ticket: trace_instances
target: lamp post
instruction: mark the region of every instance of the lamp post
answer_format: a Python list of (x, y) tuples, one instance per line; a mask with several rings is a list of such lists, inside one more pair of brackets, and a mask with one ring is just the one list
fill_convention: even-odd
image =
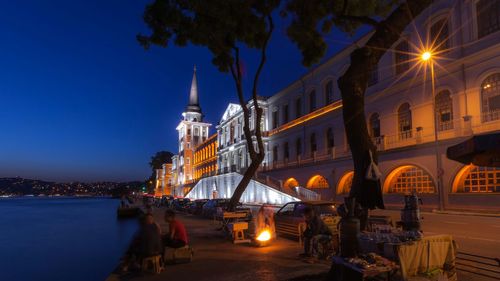
[(439, 117), (436, 109), (435, 80), (434, 63), (433, 59), (433, 55), (431, 51), (426, 51), (421, 54), (421, 60), (425, 63), (429, 63), (430, 67), (431, 75), (431, 87), (433, 103), (434, 119), (434, 141), (436, 162), (437, 168), (436, 172), (437, 176), (437, 185), (439, 200), (439, 210), (444, 210), (447, 205), (447, 193), (444, 186), (443, 181), (443, 175), (444, 171), (442, 167), (442, 163), (441, 156), (439, 151), (438, 132), (438, 128), (439, 124), (438, 119)]

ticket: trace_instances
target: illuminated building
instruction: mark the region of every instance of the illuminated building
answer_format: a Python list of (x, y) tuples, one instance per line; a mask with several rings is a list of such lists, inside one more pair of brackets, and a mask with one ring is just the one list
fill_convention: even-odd
[[(495, 0), (463, 1), (442, 0), (435, 3), (412, 22), (396, 43), (382, 57), (377, 68), (371, 73), (365, 97), (366, 120), (371, 137), (379, 152), (379, 167), (382, 173), (381, 183), (387, 205), (402, 203), (402, 193), (417, 191), (427, 206), (436, 207), (442, 196), (450, 208), (500, 209), (500, 169), (464, 165), (446, 158), (446, 148), (473, 135), (500, 131), (500, 4)], [(337, 81), (348, 68), (352, 51), (365, 44), (371, 34), (367, 34), (351, 45), (340, 51), (282, 90), (258, 101), (264, 109), (262, 124), (266, 155), (256, 179), (265, 179), (267, 185), (279, 190), (292, 190), (298, 186), (321, 195), (322, 199), (342, 201), (349, 191), (352, 183), (353, 170), (350, 149), (346, 139), (342, 111), (342, 101)], [(242, 174), (249, 163), (245, 140), (241, 129), (243, 123), (241, 106), (237, 104), (229, 104), (217, 127), (218, 150), (217, 155), (218, 176), (234, 173)], [(432, 51), (427, 58), (435, 61), (435, 96), (431, 87), (430, 74), (421, 56), (428, 48)], [(441, 171), (436, 166), (435, 132), (437, 132), (437, 152), (442, 162)], [(445, 194), (440, 195), (436, 189), (439, 175), (442, 179)]]
[[(230, 103), (226, 109), (217, 127), (218, 143), (218, 160), (219, 174), (233, 172), (243, 173), (250, 163), (250, 158), (248, 154), (247, 144), (243, 130), (244, 121), (243, 116), (243, 112), (239, 104)], [(258, 102), (263, 111), (261, 126), (261, 130), (263, 133), (263, 140), (265, 149), (268, 150), (268, 138), (265, 136), (268, 129), (266, 120), (268, 119), (268, 106), (267, 102), (264, 98), (259, 97)], [(252, 100), (247, 105), (250, 111), (250, 129), (253, 133), (255, 129), (255, 122), (254, 117), (255, 111)], [(257, 148), (257, 143), (254, 135), (254, 141), (253, 145)], [(264, 159), (262, 165), (267, 165), (267, 159)]]
[[(438, 1), (425, 11), (406, 29), (401, 38), (381, 59), (376, 70), (372, 71), (365, 97), (365, 111), (369, 132), (379, 151), (379, 167), (382, 173), (381, 181), (385, 200), (388, 204), (402, 203), (401, 194), (417, 191), (427, 206), (437, 207), (440, 195), (437, 190), (438, 175), (442, 177), (444, 198), (449, 208), (461, 208), (500, 209), (500, 169), (469, 166), (447, 159), (445, 149), (473, 135), (500, 131), (500, 3), (494, 0), (466, 1)], [(351, 188), (353, 172), (352, 161), (343, 126), (342, 103), (337, 80), (349, 66), (349, 54), (358, 46), (363, 46), (370, 33), (357, 42), (336, 54), (287, 87), (267, 99), (271, 112), (267, 121), (271, 128), (269, 132), (269, 153), (271, 161), (264, 174), (282, 181), (285, 186), (303, 186), (322, 194), (323, 199), (341, 201)], [(420, 57), (427, 48), (433, 51), (435, 67), (435, 95), (432, 94), (430, 72)], [(438, 153), (442, 162), (442, 170), (437, 169), (434, 141), (435, 113), (438, 144)]]
[(207, 140), (209, 135), (209, 128), (211, 124), (203, 122), (203, 114), (199, 102), (198, 85), (195, 66), (193, 73), (193, 76), (190, 91), (188, 105), (182, 115), (183, 119), (178, 125), (176, 129), (178, 132), (178, 153), (172, 160), (173, 178), (175, 180), (173, 183), (175, 187), (174, 195), (184, 195), (192, 186), (194, 182), (194, 171), (193, 167), (195, 147)]
[(164, 195), (172, 195), (173, 193), (172, 186), (173, 188), (172, 177), (172, 164), (170, 163), (167, 163), (163, 164), (161, 169), (157, 169), (156, 172), (156, 179), (155, 196), (160, 197)]
[(200, 144), (195, 148), (194, 159), (193, 172), (195, 182), (201, 178), (215, 175), (217, 171), (217, 134), (213, 134), (204, 142)]

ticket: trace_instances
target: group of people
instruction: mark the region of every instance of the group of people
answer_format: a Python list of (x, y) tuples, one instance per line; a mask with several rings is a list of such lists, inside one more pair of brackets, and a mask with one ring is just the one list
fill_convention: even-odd
[[(141, 221), (141, 226), (135, 237), (127, 254), (124, 263), (123, 270), (127, 270), (134, 265), (138, 266), (140, 259), (163, 254), (166, 247), (173, 248), (180, 248), (188, 245), (188, 237), (186, 229), (182, 222), (176, 219), (176, 213), (170, 209), (166, 209), (164, 216), (164, 220), (169, 226), (167, 233), (163, 233), (160, 227), (154, 218), (152, 212), (147, 212), (143, 217)], [(326, 243), (332, 239), (332, 233), (328, 227), (319, 216), (315, 213), (313, 208), (306, 207), (303, 214), (306, 225), (305, 231), (301, 234), (304, 242), (304, 251), (299, 257), (307, 258), (312, 257), (314, 253), (318, 253), (318, 246), (323, 243)], [(272, 210), (263, 206), (259, 211), (256, 220), (257, 228), (270, 228), (274, 235), (274, 223)]]
[(172, 210), (169, 209), (165, 211), (164, 220), (169, 225), (169, 229), (167, 233), (162, 233), (160, 226), (156, 223), (152, 214), (148, 212), (143, 216), (140, 228), (136, 235), (126, 256), (124, 263), (123, 270), (127, 270), (134, 265), (138, 266), (138, 262), (143, 258), (159, 255), (163, 254), (166, 247), (173, 248), (180, 248), (186, 246), (188, 243), (188, 235), (185, 227), (180, 221), (176, 219), (176, 213)]

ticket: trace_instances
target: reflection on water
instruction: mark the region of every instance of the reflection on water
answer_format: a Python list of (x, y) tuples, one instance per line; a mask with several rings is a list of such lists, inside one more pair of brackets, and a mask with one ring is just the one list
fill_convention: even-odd
[(119, 259), (126, 249), (132, 236), (137, 228), (137, 220), (116, 220), (116, 211), (119, 201), (111, 199), (77, 198), (0, 198), (0, 280), (19, 281), (49, 280), (53, 281), (64, 280), (83, 281), (104, 280), (118, 263)]

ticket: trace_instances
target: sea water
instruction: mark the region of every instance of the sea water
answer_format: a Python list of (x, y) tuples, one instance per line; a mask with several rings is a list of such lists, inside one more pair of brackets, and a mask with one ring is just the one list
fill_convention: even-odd
[(40, 197), (23, 197), (21, 198), (0, 198), (0, 280), (11, 281), (56, 281), (60, 280), (85, 281), (100, 281), (105, 279), (117, 265), (120, 258), (126, 250), (138, 226), (137, 220), (117, 220), (116, 209), (120, 200), (102, 198)]

